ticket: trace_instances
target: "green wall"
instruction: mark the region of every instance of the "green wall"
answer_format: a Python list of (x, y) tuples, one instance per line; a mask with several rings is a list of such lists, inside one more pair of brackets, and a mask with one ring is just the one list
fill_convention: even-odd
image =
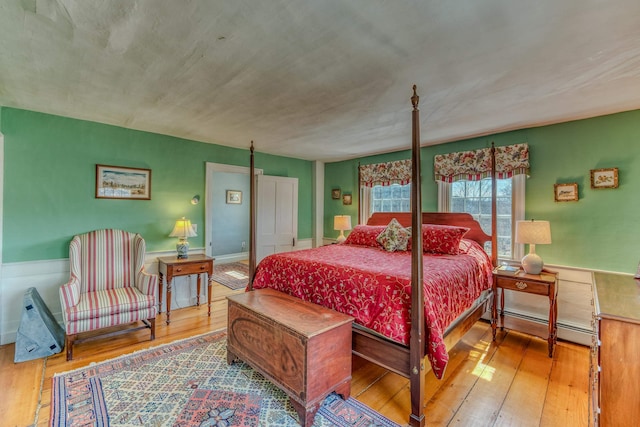
[[(530, 149), (531, 175), (526, 184), (526, 219), (550, 220), (553, 244), (539, 245), (535, 249), (547, 263), (560, 265), (629, 273), (635, 273), (640, 259), (640, 198), (637, 198), (640, 179), (640, 110), (560, 124), (503, 133), (423, 148), (421, 152), (423, 210), (431, 211), (437, 210), (437, 188), (433, 178), (433, 155), (490, 146), (492, 140), (497, 146), (527, 142)], [(358, 197), (357, 184), (357, 165), (411, 158), (409, 150), (354, 160), (325, 164), (325, 211), (324, 224), (325, 236), (333, 236), (332, 219), (335, 214), (350, 214), (356, 222)], [(619, 189), (590, 189), (590, 169), (619, 167)], [(580, 200), (576, 202), (554, 202), (554, 183), (578, 182)], [(340, 188), (344, 192), (352, 192), (354, 201), (352, 206), (344, 206), (341, 201), (331, 200), (331, 188)], [(423, 135), (429, 130), (423, 128)]]
[[(185, 216), (200, 226), (198, 236), (190, 239), (191, 248), (204, 248), (204, 203), (192, 205), (189, 200), (198, 193), (204, 202), (206, 162), (212, 162), (249, 167), (249, 151), (101, 124), (4, 107), (1, 111), (1, 130), (5, 137), (4, 178), (3, 263), (13, 262), (67, 258), (69, 241), (73, 235), (95, 229), (113, 227), (141, 233), (145, 237), (148, 252), (175, 249), (175, 239), (168, 236), (176, 219)], [(151, 201), (95, 199), (95, 164), (147, 168), (152, 170)], [(298, 233), (300, 239), (312, 238), (312, 162), (289, 158), (261, 154), (257, 145), (254, 165), (268, 175), (295, 177), (299, 179), (299, 210)]]

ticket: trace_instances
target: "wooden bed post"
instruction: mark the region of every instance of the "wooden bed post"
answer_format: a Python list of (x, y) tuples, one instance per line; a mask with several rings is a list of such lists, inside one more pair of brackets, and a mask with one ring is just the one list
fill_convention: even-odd
[(256, 263), (256, 244), (255, 240), (256, 212), (255, 178), (254, 153), (254, 148), (253, 141), (251, 141), (250, 152), (250, 198), (249, 202), (250, 206), (250, 220), (249, 243), (249, 274), (248, 291), (253, 291), (253, 281), (255, 273)]
[[(425, 346), (424, 303), (423, 284), (423, 248), (422, 239), (414, 237), (412, 245), (411, 319), (410, 352), (410, 377), (411, 399), (411, 413), (409, 422), (412, 427), (423, 427), (425, 423), (424, 409), (425, 387), (424, 368)], [(421, 236), (422, 225), (420, 143), (419, 114), (418, 106), (419, 98), (416, 92), (416, 85), (414, 85), (411, 100), (413, 106), (412, 115), (412, 182), (411, 191), (412, 231), (414, 236)]]

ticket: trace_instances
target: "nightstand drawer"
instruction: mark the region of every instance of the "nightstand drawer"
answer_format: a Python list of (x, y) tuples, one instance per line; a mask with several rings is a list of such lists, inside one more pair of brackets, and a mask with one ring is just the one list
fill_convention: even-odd
[(497, 277), (497, 286), (504, 289), (513, 290), (522, 292), (548, 296), (550, 287), (549, 284), (536, 282), (525, 278), (513, 277)]
[(203, 263), (187, 264), (181, 265), (177, 265), (172, 267), (173, 275), (177, 275), (198, 274), (208, 272), (212, 263), (205, 262)]

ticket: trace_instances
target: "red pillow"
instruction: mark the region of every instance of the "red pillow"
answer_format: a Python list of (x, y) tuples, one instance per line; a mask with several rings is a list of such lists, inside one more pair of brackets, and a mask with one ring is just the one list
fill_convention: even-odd
[[(467, 253), (468, 247), (460, 249), (461, 238), (470, 230), (466, 227), (460, 227), (453, 225), (422, 224), (422, 252), (427, 252), (436, 254), (457, 255), (461, 253)], [(411, 237), (407, 250), (411, 251)]]
[(460, 253), (460, 243), (462, 238), (469, 230), (469, 228), (464, 227), (430, 224), (422, 224), (422, 232), (423, 252), (456, 255)]
[(380, 233), (385, 230), (386, 226), (382, 225), (383, 226), (356, 225), (343, 244), (359, 245), (363, 246), (380, 247), (380, 245), (377, 241), (377, 238)]

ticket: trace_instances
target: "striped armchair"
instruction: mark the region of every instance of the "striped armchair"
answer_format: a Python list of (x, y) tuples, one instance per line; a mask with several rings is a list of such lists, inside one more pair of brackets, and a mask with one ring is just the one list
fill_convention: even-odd
[(65, 341), (67, 360), (71, 360), (73, 356), (72, 349), (74, 342), (78, 341), (78, 334), (118, 325), (141, 321), (145, 324), (135, 329), (151, 328), (151, 340), (155, 340), (155, 318), (158, 310), (156, 298), (158, 283), (157, 275), (147, 274), (144, 270), (146, 244), (141, 235), (114, 229), (102, 229), (75, 236), (70, 243), (69, 255), (70, 261), (70, 280), (59, 289), (66, 335)]

